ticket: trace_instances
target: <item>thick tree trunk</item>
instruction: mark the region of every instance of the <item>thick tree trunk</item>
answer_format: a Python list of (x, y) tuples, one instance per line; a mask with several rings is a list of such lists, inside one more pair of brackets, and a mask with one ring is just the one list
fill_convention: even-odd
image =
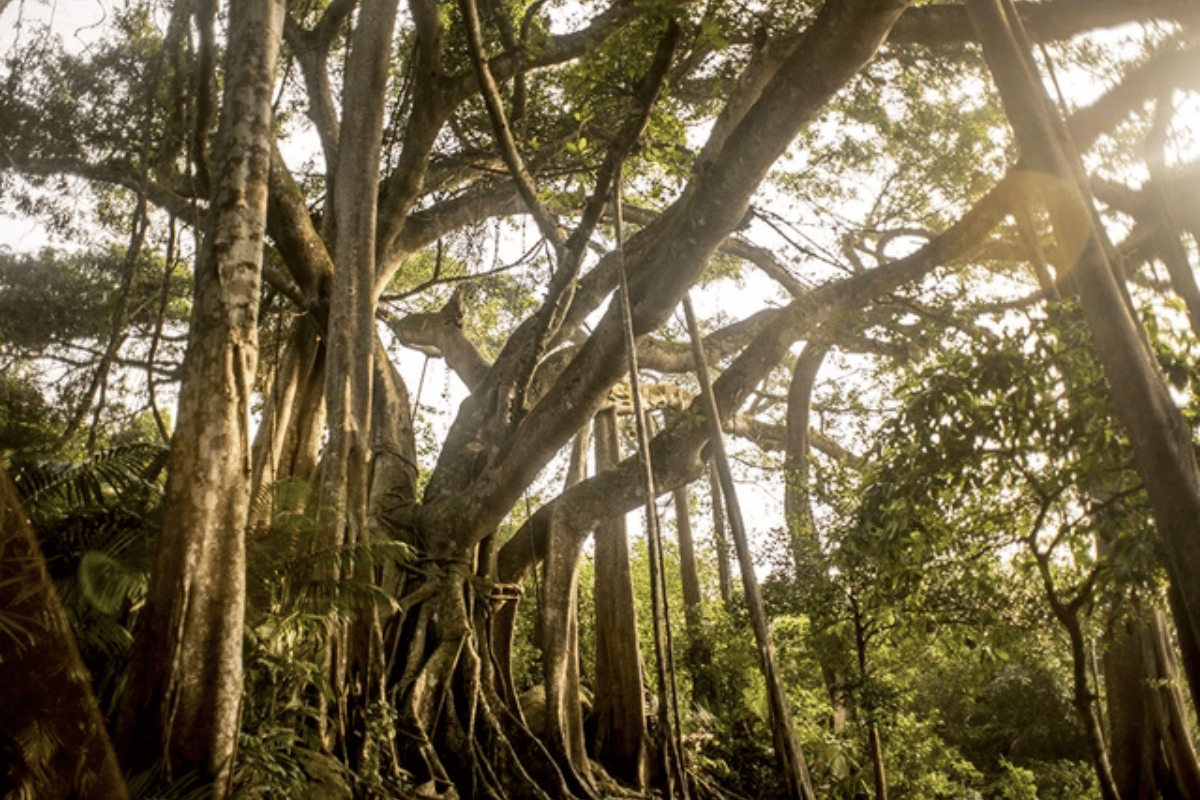
[[(391, 520), (415, 501), (417, 476), (416, 452), (408, 392), (403, 380), (391, 362), (381, 343), (376, 338), (373, 362), (373, 384), (369, 439), (371, 450), (365, 527), (360, 531), (360, 541), (387, 541), (397, 538), (391, 528)], [(387, 703), (388, 650), (385, 645), (382, 609), (373, 605), (360, 610), (351, 624), (340, 632), (345, 643), (342, 715), (344, 747), (352, 768), (359, 769), (363, 764), (372, 763), (398, 777), (399, 765), (393, 739), (372, 729), (371, 713)], [(355, 565), (355, 579), (383, 586), (389, 594), (397, 594), (404, 581), (392, 568), (379, 568), (361, 562)]]
[[(687, 190), (661, 224), (648, 226), (630, 247), (629, 275), (633, 335), (640, 338), (661, 325), (729, 232), (741, 222), (753, 191), (798, 132), (870, 58), (906, 5), (906, 0), (837, 0), (824, 4), (787, 59), (718, 149), (708, 150)], [(512, 375), (523, 352), (513, 351), (496, 364), (466, 402), (452, 426), (420, 504), (407, 523), (424, 535), (430, 560), (446, 570), (494, 532), (544, 466), (578, 430), (581, 422), (602, 406), (610, 388), (626, 370), (619, 357), (626, 346), (627, 318), (614, 303), (585, 343), (527, 414), (509, 404), (509, 394), (499, 393), (497, 383)], [(459, 651), (470, 661), (464, 636), (442, 638), (431, 657), (423, 653), (412, 663), (427, 664), (431, 658), (457, 664)], [(446, 671), (422, 666), (412, 681), (447, 680)], [(446, 730), (433, 737), (444, 748), (453, 744), (456, 734)], [(413, 728), (414, 741), (434, 734), (433, 727)], [(439, 608), (436, 624), (444, 630), (448, 619)], [(781, 724), (777, 732), (794, 737), (794, 733)], [(420, 705), (429, 694), (416, 691)], [(338, 195), (346, 189), (339, 176)], [(499, 749), (488, 757), (501, 758)]]
[(1155, 610), (1114, 635), (1108, 645), (1103, 659), (1109, 724), (1111, 731), (1112, 770), (1119, 796), (1124, 800), (1147, 800), (1152, 797), (1200, 799), (1200, 768), (1194, 748), (1165, 613)]
[[(545, 730), (539, 731), (552, 754), (557, 757), (569, 783), (584, 795), (595, 793), (584, 738), (580, 684), (578, 642), (578, 598), (580, 539), (562, 528), (569, 522), (560, 515), (551, 518), (548, 551), (545, 563), (543, 595), (540, 612), (543, 619), (543, 668), (545, 691)], [(566, 478), (566, 489), (586, 478), (587, 429), (575, 439)]]
[[(321, 465), (321, 506), (332, 511), (325, 535), (326, 546), (335, 547), (366, 541), (370, 487), (372, 384), (376, 343), (375, 320), (376, 219), (384, 103), (398, 0), (364, 0), (360, 7), (345, 72), (342, 119), (333, 198), (335, 268), (326, 337), (328, 351), (325, 390), (328, 418), (328, 437)], [(326, 734), (327, 745), (344, 751), (354, 769), (366, 755), (367, 743), (358, 727), (373, 700), (375, 664), (382, 649), (381, 632), (376, 613), (371, 609), (332, 634), (329, 661), (330, 677), (337, 704), (336, 726)]]
[(409, 635), (405, 636), (404, 669), (397, 682), (399, 725), (398, 745), (421, 794), (439, 794), (455, 785), (472, 800), (548, 800), (567, 800), (574, 796), (551, 754), (508, 707), (485, 676), (487, 655), (474, 631), (472, 606), (496, 602), (483, 581), (473, 574), (468, 553), (457, 559), (428, 564), (417, 586), (401, 603), (403, 607), (419, 609)]
[[(643, 662), (638, 638), (633, 586), (624, 511), (600, 523), (595, 534), (596, 665), (594, 711), (597, 721), (595, 750), (597, 761), (612, 775), (637, 789), (645, 787), (648, 767), (647, 732), (644, 703)], [(615, 410), (601, 411), (595, 418), (595, 448), (597, 473), (615, 467), (620, 460)]]
[(93, 800), (128, 800), (128, 793), (91, 686), (91, 682), (45, 566), (38, 542), (21, 506), (18, 492), (5, 471), (0, 467), (0, 615), (6, 618), (0, 637), (0, 711), (5, 742), (5, 763), (0, 766), (0, 797)]
[(328, 440), (322, 466), (322, 505), (336, 510), (328, 542), (335, 546), (358, 541), (365, 529), (370, 451), (369, 429), (375, 336), (375, 249), (377, 202), (385, 88), (398, 0), (364, 0), (359, 12), (346, 72), (341, 134), (334, 200), (336, 220), (335, 265), (327, 332), (326, 400), (328, 413)]
[(244, 534), (247, 520), (251, 474), (250, 413), (257, 355), (257, 321), (272, 128), (271, 99), (284, 3), (276, 1), (232, 5), (225, 86), (208, 231), (196, 271), (196, 297), (180, 395), (177, 429), (173, 438), (163, 526), (145, 608), (141, 614), (128, 691), (120, 715), (118, 747), (127, 770), (139, 771), (162, 759), (171, 775), (194, 770), (214, 780), (214, 797), (226, 794), (238, 737), (242, 691), (242, 639), (245, 593)]
[[(1029, 182), (1043, 195), (1063, 253), (1079, 253), (1074, 273), (1088, 324), (1113, 395), (1115, 409), (1132, 442), (1137, 469), (1147, 490), (1157, 528), (1166, 550), (1168, 571), (1181, 599), (1176, 625), (1195, 640), (1200, 629), (1200, 559), (1196, 523), (1200, 516), (1200, 489), (1190, 429), (1173, 400), (1145, 344), (1144, 335), (1099, 238), (1091, 200), (1082, 171), (1063, 124), (1047, 98), (1025, 47), (1019, 42), (1020, 24), (1000, 0), (968, 0), (967, 5), (1027, 164), (1034, 173)], [(1194, 695), (1200, 692), (1200, 677), (1189, 663), (1188, 678)]]
[(375, 347), (371, 426), (371, 473), (367, 507), (367, 537), (372, 540), (386, 540), (397, 538), (392, 531), (392, 521), (400, 516), (415, 502), (419, 470), (410, 397), (405, 383), (377, 337)]

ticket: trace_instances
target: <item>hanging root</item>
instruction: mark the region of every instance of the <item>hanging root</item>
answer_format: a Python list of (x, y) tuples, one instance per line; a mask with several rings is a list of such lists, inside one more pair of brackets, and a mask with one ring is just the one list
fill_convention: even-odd
[(466, 797), (476, 800), (571, 800), (574, 796), (559, 768), (544, 746), (510, 710), (487, 677), (494, 677), (494, 671), (484, 670), (477, 639), (469, 624), (467, 604), (469, 573), (465, 565), (455, 564), (432, 570), (414, 595), (420, 594), (416, 623), (409, 639), (406, 662), (393, 696), (401, 697), (398, 741), (416, 781), (418, 794), (447, 798)]

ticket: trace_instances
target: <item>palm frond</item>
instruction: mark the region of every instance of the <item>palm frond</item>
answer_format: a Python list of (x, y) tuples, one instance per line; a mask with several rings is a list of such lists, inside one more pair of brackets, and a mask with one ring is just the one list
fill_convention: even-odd
[(49, 506), (60, 504), (70, 507), (100, 507), (127, 500), (129, 495), (157, 495), (161, 490), (158, 481), (166, 465), (169, 451), (163, 444), (135, 443), (108, 448), (82, 461), (72, 463), (50, 462), (29, 462), (13, 465), (13, 478), (21, 494), (24, 506), (30, 514)]
[(79, 585), (84, 597), (98, 609), (107, 614), (116, 614), (127, 602), (137, 603), (145, 597), (148, 587), (149, 573), (128, 564), (101, 550), (90, 550), (83, 555), (79, 565)]
[(386, 566), (402, 566), (411, 562), (415, 556), (411, 546), (404, 542), (392, 540), (358, 542), (337, 547), (319, 549), (299, 557), (293, 563), (296, 568), (309, 571), (314, 574), (335, 574), (352, 575), (364, 570)]
[(155, 767), (128, 778), (127, 784), (130, 800), (206, 800), (212, 796), (212, 784), (202, 778), (196, 773), (191, 773), (175, 778), (167, 778), (164, 770), (160, 767)]
[(33, 644), (36, 638), (36, 630), (42, 628), (36, 619), (27, 615), (18, 614), (5, 609), (0, 609), (0, 640), (11, 639), (18, 655), (27, 646)]

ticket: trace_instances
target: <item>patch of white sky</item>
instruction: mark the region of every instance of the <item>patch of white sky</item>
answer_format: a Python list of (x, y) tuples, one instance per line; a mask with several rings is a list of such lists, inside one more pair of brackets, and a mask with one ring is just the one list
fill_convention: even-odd
[[(6, 60), (33, 37), (45, 36), (46, 30), (59, 37), (70, 52), (84, 52), (103, 36), (105, 23), (111, 19), (112, 7), (110, 0), (10, 0), (0, 13), (0, 57)], [(56, 235), (39, 219), (18, 213), (13, 209), (0, 205), (0, 246), (16, 252), (35, 252), (48, 247), (75, 249), (72, 242)]]

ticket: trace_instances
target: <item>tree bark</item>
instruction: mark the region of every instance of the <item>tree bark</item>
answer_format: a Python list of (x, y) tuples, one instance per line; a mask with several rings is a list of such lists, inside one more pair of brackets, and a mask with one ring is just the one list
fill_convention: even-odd
[[(327, 362), (325, 381), (328, 438), (321, 466), (321, 506), (333, 512), (325, 533), (325, 546), (338, 547), (366, 540), (371, 454), (370, 429), (375, 346), (375, 261), (377, 204), (385, 95), (398, 0), (364, 0), (360, 7), (346, 66), (341, 127), (334, 187), (334, 272), (326, 336)], [(373, 653), (382, 649), (376, 615), (372, 609), (331, 635), (330, 679), (338, 707), (335, 726), (327, 735), (327, 745), (345, 750), (353, 769), (369, 745), (360, 735), (356, 721), (362, 718), (371, 699)], [(355, 669), (368, 670), (356, 678), (350, 672)]]
[[(578, 644), (578, 590), (581, 541), (562, 528), (569, 523), (564, 514), (550, 520), (549, 545), (545, 565), (542, 605), (540, 611), (544, 619), (543, 666), (546, 708), (544, 731), (539, 731), (551, 752), (558, 758), (567, 780), (585, 796), (595, 793), (584, 738), (580, 684)], [(566, 479), (566, 488), (586, 478), (586, 451), (587, 439), (586, 431), (575, 439)]]
[(687, 485), (676, 487), (672, 492), (675, 512), (685, 616), (688, 622), (689, 635), (695, 632), (695, 627), (699, 621), (698, 616), (702, 595), (697, 566), (694, 538), (691, 525)]
[[(624, 510), (600, 522), (595, 534), (596, 665), (594, 711), (597, 720), (596, 759), (613, 776), (639, 790), (646, 785), (648, 764), (646, 720), (644, 706), (643, 662), (638, 637), (635, 603)], [(613, 467), (620, 461), (615, 410), (601, 411), (594, 420), (597, 474)]]
[(280, 366), (265, 400), (263, 413), (252, 449), (252, 497), (257, 498), (261, 490), (278, 481), (291, 479), (308, 480), (314, 476), (319, 454), (320, 436), (324, 426), (324, 376), (325, 346), (317, 323), (307, 315), (298, 320), (289, 340)]
[(713, 530), (717, 559), (719, 593), (722, 601), (727, 604), (732, 601), (732, 579), (729, 563), (729, 549), (726, 525), (726, 516), (715, 462), (711, 457), (708, 462), (707, 474), (710, 493)]
[(242, 689), (242, 637), (245, 595), (245, 537), (251, 476), (250, 413), (257, 355), (257, 321), (272, 135), (272, 92), (284, 4), (278, 1), (232, 6), (225, 86), (207, 234), (196, 271), (196, 296), (179, 402), (178, 427), (172, 441), (163, 526), (145, 608), (141, 613), (128, 690), (120, 715), (118, 745), (126, 770), (139, 771), (162, 759), (171, 775), (194, 770), (214, 781), (214, 798), (226, 794), (238, 738)]
[[(1130, 437), (1138, 471), (1147, 490), (1157, 528), (1166, 550), (1169, 574), (1181, 597), (1177, 627), (1188, 630), (1194, 640), (1200, 628), (1200, 548), (1197, 544), (1196, 520), (1200, 518), (1200, 489), (1190, 429), (1175, 404), (1145, 344), (1144, 334), (1118, 283), (1119, 270), (1114, 269), (1098, 237), (1090, 195), (1069, 138), (1037, 79), (1027, 49), (1017, 41), (1021, 30), (998, 0), (968, 0), (967, 6), (996, 81), (1023, 154), (1035, 176), (1030, 178), (1045, 200), (1062, 251), (1079, 254), (1074, 271), (1088, 325), (1111, 390), (1117, 415)], [(1188, 678), (1194, 695), (1200, 692), (1200, 674), (1189, 668)]]
[(794, 562), (798, 569), (822, 554), (810, 502), (809, 476), (811, 397), (817, 375), (828, 351), (827, 346), (810, 341), (797, 359), (789, 386), (787, 412), (787, 439), (785, 453), (785, 512)]
[(1111, 731), (1112, 770), (1118, 793), (1123, 800), (1145, 800), (1157, 796), (1173, 798), (1200, 798), (1200, 771), (1187, 717), (1166, 616), (1156, 609), (1112, 636), (1103, 658), (1109, 724)]
[(0, 796), (90, 800), (128, 800), (127, 790), (86, 670), (47, 570), (35, 533), (28, 523), (16, 489), (6, 472), (0, 467), (0, 615), (6, 623), (0, 630), (0, 714), (3, 724), (7, 762), (0, 774)]
[(359, 13), (346, 70), (338, 167), (336, 171), (334, 210), (337, 219), (333, 285), (327, 330), (328, 364), (326, 375), (328, 434), (322, 477), (323, 505), (336, 510), (328, 544), (337, 546), (358, 541), (365, 528), (370, 446), (366, 421), (370, 419), (372, 367), (375, 341), (375, 245), (377, 202), (385, 88), (398, 0), (364, 0)]

